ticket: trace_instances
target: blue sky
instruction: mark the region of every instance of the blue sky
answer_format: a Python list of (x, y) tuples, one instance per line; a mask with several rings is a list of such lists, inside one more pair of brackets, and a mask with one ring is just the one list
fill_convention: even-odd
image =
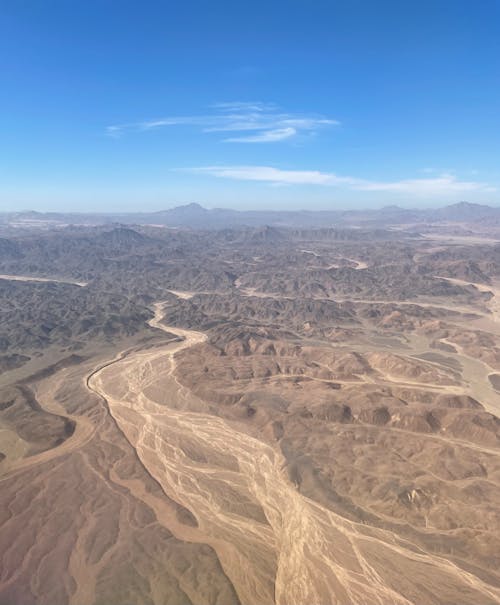
[(4, 0), (0, 13), (0, 210), (157, 210), (195, 201), (208, 207), (259, 208), (331, 208), (376, 207), (394, 203), (412, 207), (440, 205), (461, 201), (500, 204), (500, 1), (431, 0), (259, 1), (169, 2)]

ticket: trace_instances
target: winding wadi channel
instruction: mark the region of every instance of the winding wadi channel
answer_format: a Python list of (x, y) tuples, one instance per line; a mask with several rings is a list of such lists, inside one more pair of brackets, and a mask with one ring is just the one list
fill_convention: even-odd
[(147, 495), (143, 495), (161, 521), (180, 540), (209, 544), (213, 547), (241, 602), (250, 605), (315, 603), (370, 604), (409, 604), (431, 577), (442, 585), (462, 586), (465, 602), (500, 602), (500, 591), (442, 557), (423, 552), (419, 547), (393, 532), (350, 521), (301, 494), (285, 472), (285, 460), (278, 449), (245, 433), (239, 426), (208, 413), (207, 406), (176, 379), (176, 353), (206, 341), (206, 334), (162, 324), (164, 305), (157, 302), (151, 325), (183, 339), (160, 347), (119, 356), (87, 378), (87, 387), (106, 400), (111, 414), (146, 468), (170, 498), (189, 510), (193, 517), (191, 522), (182, 522)]

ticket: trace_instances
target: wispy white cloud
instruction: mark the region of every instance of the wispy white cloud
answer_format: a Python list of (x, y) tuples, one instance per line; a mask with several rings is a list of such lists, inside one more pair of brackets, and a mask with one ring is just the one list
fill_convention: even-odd
[(257, 143), (277, 142), (294, 136), (297, 134), (297, 129), (290, 127), (278, 129), (263, 131), (253, 135), (235, 137), (231, 137), (223, 140), (226, 142)]
[(237, 143), (269, 143), (283, 141), (297, 136), (304, 133), (314, 133), (325, 127), (340, 125), (338, 121), (319, 115), (305, 115), (281, 112), (274, 104), (257, 102), (232, 102), (213, 104), (211, 113), (204, 115), (178, 116), (169, 116), (161, 118), (108, 126), (106, 130), (108, 135), (117, 138), (127, 133), (146, 131), (176, 126), (185, 126), (196, 127), (205, 133), (233, 133), (236, 135), (222, 139), (224, 142)]
[(445, 173), (433, 178), (408, 179), (392, 182), (360, 182), (355, 188), (365, 191), (397, 192), (407, 194), (420, 196), (427, 195), (432, 195), (436, 196), (471, 192), (478, 191), (492, 192), (497, 189), (485, 183), (474, 181), (459, 180), (455, 175)]
[(126, 125), (122, 128), (125, 130), (150, 130), (164, 127), (182, 125), (190, 125), (197, 124), (202, 125), (203, 122), (201, 118), (191, 117), (192, 118), (177, 116), (179, 117), (174, 117), (145, 121), (134, 124)]
[(114, 125), (110, 126), (106, 126), (106, 134), (111, 137), (115, 138), (119, 138), (121, 136), (122, 132), (122, 126)]
[(413, 196), (442, 196), (472, 192), (495, 192), (496, 188), (484, 182), (461, 180), (452, 174), (442, 174), (434, 178), (405, 179), (397, 181), (376, 181), (348, 176), (341, 176), (334, 173), (314, 170), (285, 170), (268, 166), (207, 166), (189, 169), (190, 172), (210, 175), (215, 177), (239, 180), (267, 182), (276, 185), (315, 185), (343, 187), (348, 189), (367, 192), (393, 192)]
[(282, 170), (277, 168), (265, 166), (209, 166), (190, 169), (191, 172), (206, 174), (217, 177), (241, 180), (258, 181), (276, 184), (300, 184), (329, 185), (349, 181), (352, 179), (337, 176), (333, 174), (312, 170)]

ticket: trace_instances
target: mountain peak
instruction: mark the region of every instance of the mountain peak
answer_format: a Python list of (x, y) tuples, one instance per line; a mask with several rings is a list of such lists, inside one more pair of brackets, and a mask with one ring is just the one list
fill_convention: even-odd
[(461, 201), (456, 203), (446, 206), (447, 209), (482, 209), (491, 208), (490, 206), (482, 204), (468, 202), (466, 201)]
[(175, 207), (171, 210), (178, 212), (208, 212), (208, 210), (199, 204), (195, 202), (193, 202), (188, 204)]

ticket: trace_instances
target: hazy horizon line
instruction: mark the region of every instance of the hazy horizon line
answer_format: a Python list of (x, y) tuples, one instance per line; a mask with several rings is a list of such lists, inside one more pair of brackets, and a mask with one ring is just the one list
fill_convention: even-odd
[(42, 214), (91, 215), (112, 215), (157, 214), (183, 208), (197, 207), (207, 211), (227, 211), (241, 213), (249, 212), (270, 213), (309, 213), (340, 212), (364, 212), (394, 209), (409, 211), (415, 211), (436, 210), (463, 204), (469, 206), (496, 209), (500, 209), (500, 203), (479, 203), (466, 200), (461, 200), (445, 204), (435, 204), (414, 206), (395, 204), (387, 204), (378, 206), (350, 207), (339, 206), (331, 208), (304, 208), (288, 209), (272, 207), (264, 208), (255, 208), (250, 207), (240, 208), (225, 206), (218, 206), (204, 205), (198, 202), (179, 203), (158, 209), (141, 210), (137, 209), (131, 210), (58, 210), (26, 208), (17, 210), (0, 210), (0, 215), (17, 214), (27, 214), (31, 213)]

